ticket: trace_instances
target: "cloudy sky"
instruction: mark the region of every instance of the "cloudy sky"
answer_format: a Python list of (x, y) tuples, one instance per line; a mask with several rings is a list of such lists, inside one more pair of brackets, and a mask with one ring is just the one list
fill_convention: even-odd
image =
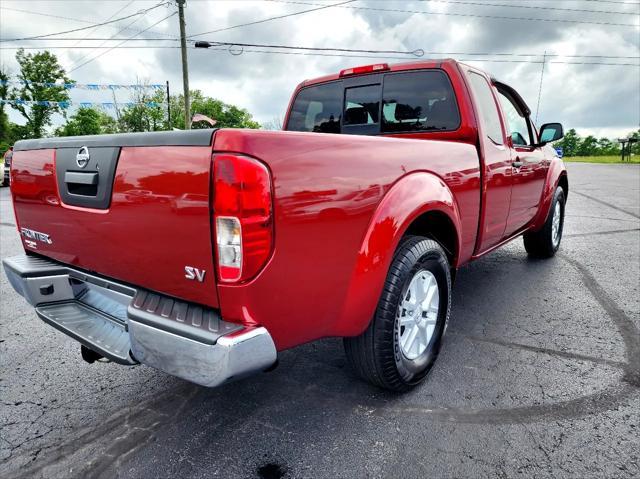
[[(559, 121), (583, 134), (618, 137), (640, 127), (640, 3), (636, 0), (437, 0), (415, 1), (329, 0), (261, 1), (187, 0), (186, 17), (187, 33), (193, 40), (407, 52), (423, 50), (428, 58), (453, 57), (482, 68), (519, 90), (535, 114), (542, 69), (542, 54), (547, 53), (537, 122)], [(182, 90), (180, 52), (176, 38), (179, 33), (175, 2), (153, 8), (162, 0), (60, 0), (24, 1), (0, 0), (0, 39), (13, 39), (66, 31), (129, 16), (148, 8), (148, 12), (102, 26), (41, 40), (1, 41), (0, 62), (14, 74), (17, 70), (14, 47), (51, 47), (71, 77), (79, 83), (135, 83), (140, 80), (163, 84), (168, 79), (173, 92)], [(227, 47), (216, 50), (189, 49), (189, 70), (192, 89), (248, 109), (260, 123), (282, 117), (292, 91), (299, 81), (350, 67), (379, 61), (400, 62), (413, 57), (405, 54), (335, 53), (325, 56), (299, 50), (251, 47)], [(72, 91), (72, 101), (113, 101), (109, 92)], [(259, 21), (331, 5), (336, 6), (269, 21)], [(129, 101), (128, 93), (119, 91), (117, 101)]]

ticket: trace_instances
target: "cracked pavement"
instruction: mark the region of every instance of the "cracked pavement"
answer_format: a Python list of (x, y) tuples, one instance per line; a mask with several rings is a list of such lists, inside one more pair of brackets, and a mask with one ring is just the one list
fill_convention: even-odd
[[(640, 168), (636, 165), (568, 164), (570, 189), (562, 247), (555, 259), (540, 261), (529, 260), (519, 239), (460, 270), (455, 283), (451, 319), (441, 354), (427, 381), (409, 394), (394, 395), (359, 382), (346, 364), (340, 339), (327, 339), (282, 353), (278, 369), (215, 389), (202, 388), (143, 366), (126, 367), (108, 363), (87, 364), (81, 360), (79, 345), (39, 320), (30, 306), (12, 290), (3, 273), (0, 282), (0, 477), (55, 477), (306, 477), (315, 478), (390, 477), (640, 477)], [(7, 188), (0, 190), (0, 257), (21, 253)]]

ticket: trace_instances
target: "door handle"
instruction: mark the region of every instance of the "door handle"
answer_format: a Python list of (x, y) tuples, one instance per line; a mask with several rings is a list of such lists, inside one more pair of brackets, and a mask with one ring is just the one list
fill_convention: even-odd
[(523, 166), (523, 162), (521, 161), (519, 157), (516, 157), (515, 161), (513, 161), (511, 166), (516, 169), (517, 169)]
[(65, 171), (65, 183), (81, 184), (88, 185), (98, 185), (98, 172), (77, 172)]

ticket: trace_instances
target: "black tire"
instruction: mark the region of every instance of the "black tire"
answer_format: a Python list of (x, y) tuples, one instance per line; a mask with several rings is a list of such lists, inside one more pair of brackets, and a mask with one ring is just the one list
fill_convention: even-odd
[[(435, 241), (422, 237), (408, 236), (401, 242), (392, 261), (376, 311), (368, 327), (360, 336), (344, 339), (346, 355), (355, 372), (363, 379), (375, 385), (392, 391), (405, 392), (425, 379), (437, 357), (450, 313), (451, 299), (451, 274), (448, 259), (442, 247)], [(412, 278), (420, 270), (430, 271), (436, 279), (439, 295), (439, 307), (434, 331), (424, 352), (415, 359), (408, 359), (403, 353), (399, 343), (401, 331), (398, 318), (398, 307), (406, 292)]]
[[(528, 232), (523, 235), (525, 249), (530, 256), (536, 258), (548, 258), (553, 257), (560, 247), (562, 237), (565, 214), (565, 207), (566, 199), (564, 191), (561, 187), (558, 187), (555, 192), (547, 218), (543, 226), (540, 230), (533, 232)], [(553, 224), (553, 219), (555, 208), (559, 204), (560, 210), (560, 220), (557, 240), (554, 243)]]

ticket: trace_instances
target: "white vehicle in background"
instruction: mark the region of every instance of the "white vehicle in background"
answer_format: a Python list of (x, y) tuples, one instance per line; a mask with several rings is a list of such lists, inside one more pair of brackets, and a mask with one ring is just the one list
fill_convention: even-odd
[(179, 197), (170, 201), (171, 209), (173, 213), (187, 213), (194, 212), (196, 213), (202, 211), (202, 208), (207, 208), (209, 199), (207, 195), (190, 193), (185, 193)]
[(9, 186), (10, 182), (10, 169), (11, 161), (13, 153), (13, 147), (10, 147), (5, 153), (3, 157), (0, 161), (0, 173), (2, 173), (2, 186)]

